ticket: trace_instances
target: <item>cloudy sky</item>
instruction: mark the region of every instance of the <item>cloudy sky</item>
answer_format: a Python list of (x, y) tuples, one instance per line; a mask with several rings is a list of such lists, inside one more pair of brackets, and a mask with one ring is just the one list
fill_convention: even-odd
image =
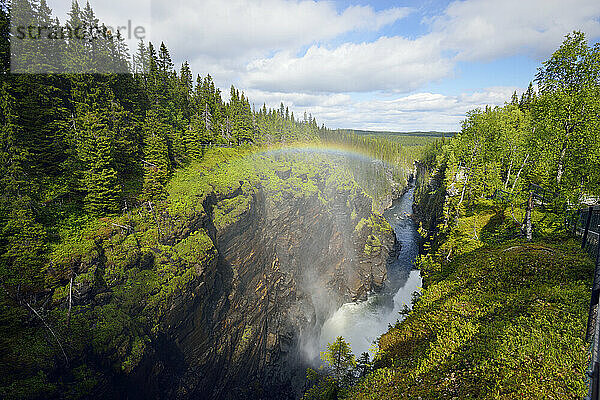
[[(231, 83), (243, 90), (255, 105), (276, 107), (282, 101), (299, 116), (306, 110), (329, 127), (403, 131), (426, 130), (456, 131), (467, 110), (486, 105), (502, 105), (515, 90), (522, 92), (533, 78), (537, 68), (560, 44), (566, 34), (574, 30), (584, 31), (590, 43), (600, 42), (600, 0), (478, 0), (446, 1), (423, 0), (335, 1), (284, 0), (92, 0), (91, 4), (101, 19), (113, 24), (144, 25), (152, 42), (165, 41), (176, 64), (189, 60), (195, 74), (211, 74), (227, 99)], [(49, 0), (49, 4), (59, 16), (64, 14), (70, 0)]]

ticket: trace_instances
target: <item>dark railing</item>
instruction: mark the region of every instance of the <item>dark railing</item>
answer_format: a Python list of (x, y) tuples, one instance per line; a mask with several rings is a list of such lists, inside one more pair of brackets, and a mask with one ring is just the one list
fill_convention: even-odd
[(531, 193), (533, 200), (537, 200), (543, 205), (551, 203), (557, 197), (556, 193), (550, 190), (544, 188), (536, 184), (530, 183), (527, 188), (526, 191)]
[(595, 267), (590, 301), (586, 334), (586, 341), (590, 343), (590, 363), (586, 374), (589, 380), (589, 391), (586, 400), (600, 400), (600, 309), (599, 305), (600, 295), (600, 205), (574, 211), (569, 224), (575, 234), (581, 237), (581, 247), (595, 259)]

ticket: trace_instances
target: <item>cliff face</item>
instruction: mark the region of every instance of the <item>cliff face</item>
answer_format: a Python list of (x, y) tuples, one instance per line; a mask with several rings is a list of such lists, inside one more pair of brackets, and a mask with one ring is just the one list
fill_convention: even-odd
[[(335, 180), (327, 184), (330, 172), (326, 169), (310, 178), (287, 167), (275, 174), (283, 181), (298, 179), (306, 181), (312, 179), (318, 190), (307, 196), (300, 196), (290, 191), (273, 190), (258, 182), (252, 185), (242, 182), (239, 190), (224, 196), (208, 196), (205, 206), (207, 217), (202, 226), (209, 232), (218, 253), (217, 275), (203, 281), (208, 290), (196, 307), (183, 308), (169, 316), (175, 321), (186, 321), (184, 330), (180, 324), (172, 327), (169, 333), (183, 357), (186, 369), (176, 386), (176, 394), (183, 397), (199, 395), (203, 398), (232, 398), (256, 397), (291, 398), (297, 397), (308, 360), (304, 352), (318, 334), (322, 322), (343, 302), (365, 297), (368, 292), (380, 288), (386, 277), (386, 262), (394, 246), (395, 238), (384, 219), (371, 213), (371, 200), (355, 185), (340, 185)], [(233, 213), (236, 217), (228, 219), (222, 216)]]
[[(341, 303), (366, 297), (367, 292), (380, 289), (386, 278), (386, 266), (395, 248), (395, 235), (383, 217), (372, 212), (372, 200), (331, 160), (294, 161), (260, 157), (249, 162), (235, 162), (225, 158), (221, 164), (192, 166), (175, 177), (163, 204), (147, 203), (137, 210), (128, 210), (122, 217), (97, 221), (88, 235), (56, 250), (54, 261), (56, 280), (67, 266), (75, 271), (73, 312), (68, 323), (72, 343), (89, 342), (74, 350), (71, 364), (79, 364), (88, 376), (96, 377), (89, 384), (95, 397), (240, 399), (247, 398), (297, 398), (309, 359), (317, 353), (313, 345), (323, 322)], [(55, 311), (64, 320), (69, 284), (53, 294)]]

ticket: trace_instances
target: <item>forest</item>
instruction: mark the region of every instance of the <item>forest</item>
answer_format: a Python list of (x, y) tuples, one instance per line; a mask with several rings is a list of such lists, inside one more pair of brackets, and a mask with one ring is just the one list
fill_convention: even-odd
[[(124, 207), (132, 207), (164, 195), (164, 187), (174, 170), (202, 157), (209, 147), (219, 146), (265, 145), (320, 140), (343, 142), (389, 159), (402, 147), (373, 140), (350, 141), (350, 136), (318, 126), (315, 117), (305, 114), (299, 119), (282, 103), (278, 109), (256, 108), (242, 91), (232, 86), (226, 102), (209, 74), (194, 77), (187, 62), (176, 71), (166, 46), (140, 43), (129, 74), (10, 74), (7, 31), (9, 10), (2, 8), (3, 39), (1, 100), (2, 136), (1, 175), (3, 191), (0, 202), (2, 218), (2, 282), (12, 298), (21, 299), (43, 292), (47, 247), (56, 237), (55, 227), (61, 222), (84, 215), (99, 216), (120, 212)], [(28, 8), (25, 15), (33, 15), (37, 21), (33, 26), (40, 26), (53, 18), (45, 2), (14, 1), (11, 6)], [(82, 10), (74, 1), (66, 25), (97, 25), (98, 21), (89, 3)], [(114, 57), (113, 63), (128, 63), (129, 56), (120, 38), (109, 41), (92, 42), (112, 47), (105, 51)], [(77, 63), (90, 65), (96, 49), (64, 49), (77, 55)], [(84, 45), (76, 41), (71, 45)]]

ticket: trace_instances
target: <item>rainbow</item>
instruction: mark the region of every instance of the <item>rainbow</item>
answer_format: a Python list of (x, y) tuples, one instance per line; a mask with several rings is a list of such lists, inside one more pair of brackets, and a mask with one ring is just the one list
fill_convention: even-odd
[(341, 144), (333, 143), (307, 142), (296, 142), (291, 144), (286, 144), (272, 145), (267, 148), (260, 148), (252, 154), (263, 155), (270, 155), (274, 154), (302, 152), (303, 153), (315, 153), (330, 154), (333, 156), (341, 156), (351, 158), (359, 159), (362, 161), (371, 162), (376, 161), (381, 163), (388, 168), (395, 169), (400, 166), (395, 166), (384, 160), (377, 158), (365, 151)]

